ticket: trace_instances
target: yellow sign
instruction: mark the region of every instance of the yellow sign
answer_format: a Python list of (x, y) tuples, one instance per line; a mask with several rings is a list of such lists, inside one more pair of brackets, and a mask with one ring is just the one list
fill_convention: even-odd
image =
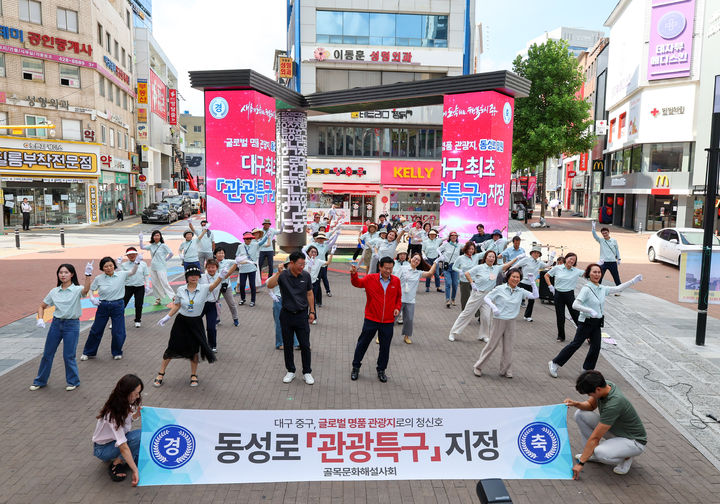
[(658, 175), (656, 178), (655, 183), (655, 187), (665, 187), (669, 188), (670, 187), (669, 178), (667, 175)]
[(98, 175), (97, 156), (90, 153), (64, 152), (57, 152), (41, 150), (32, 150), (5, 148), (0, 148), (0, 173), (9, 174), (51, 175), (68, 174), (91, 177)]
[(137, 87), (137, 102), (140, 104), (148, 104), (148, 82), (138, 82)]
[(293, 78), (293, 62), (292, 58), (288, 57), (278, 57), (279, 78)]
[(148, 115), (147, 112), (147, 108), (138, 108), (137, 111), (137, 119), (138, 123), (147, 123), (147, 119)]
[(594, 172), (604, 172), (604, 161), (602, 160), (595, 160), (593, 161), (592, 170)]

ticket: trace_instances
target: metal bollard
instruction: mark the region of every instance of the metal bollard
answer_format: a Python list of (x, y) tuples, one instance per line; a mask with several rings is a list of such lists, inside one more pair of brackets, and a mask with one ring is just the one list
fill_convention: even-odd
[(64, 227), (60, 227), (60, 237), (61, 245), (64, 249), (65, 246), (65, 242)]
[(19, 228), (17, 225), (15, 228), (15, 240), (16, 248), (19, 249), (20, 249), (20, 237)]

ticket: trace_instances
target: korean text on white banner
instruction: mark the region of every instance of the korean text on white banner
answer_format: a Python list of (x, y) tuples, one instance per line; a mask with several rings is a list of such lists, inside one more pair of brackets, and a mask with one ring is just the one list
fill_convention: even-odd
[(572, 461), (566, 421), (567, 405), (552, 405), (520, 408), (421, 410), (322, 410), (258, 411), (169, 409), (144, 407), (142, 411), (142, 434), (139, 461), (140, 485), (217, 484), (262, 482), (504, 478), (509, 479), (571, 479)]

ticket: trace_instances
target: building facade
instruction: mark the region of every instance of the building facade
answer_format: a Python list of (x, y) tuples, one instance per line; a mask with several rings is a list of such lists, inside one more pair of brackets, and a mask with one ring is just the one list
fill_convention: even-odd
[(63, 2), (51, 0), (3, 0), (0, 14), (0, 125), (55, 125), (54, 129), (0, 129), (0, 177), (5, 197), (3, 208), (4, 225), (17, 226), (21, 218), (17, 203), (26, 197), (32, 203), (31, 226), (93, 223), (114, 218), (118, 201), (122, 202), (126, 214), (136, 213), (138, 207), (134, 191), (137, 173), (133, 168), (135, 91), (133, 83), (132, 26), (130, 7), (122, 2)]
[[(469, 73), (471, 67), (474, 26), (474, 3), (463, 0), (436, 1), (314, 1), (289, 2), (288, 39), (288, 54), (295, 61), (294, 76), (286, 81), (290, 87), (304, 94), (430, 79)], [(346, 222), (361, 223), (367, 219), (374, 220), (382, 213), (436, 223), (439, 219), (442, 139), (442, 105), (402, 109), (363, 111), (308, 117), (308, 214), (329, 210), (332, 205), (343, 210)]]
[(204, 116), (193, 116), (187, 110), (179, 116), (179, 123), (181, 127), (185, 132), (184, 153), (185, 151), (185, 162), (187, 166), (187, 172), (195, 181), (199, 190), (204, 192), (205, 188), (205, 120)]

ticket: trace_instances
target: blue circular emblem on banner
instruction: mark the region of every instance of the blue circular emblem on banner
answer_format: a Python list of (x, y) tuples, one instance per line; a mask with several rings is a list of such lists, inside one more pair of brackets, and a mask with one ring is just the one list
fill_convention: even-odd
[(682, 34), (687, 25), (687, 21), (684, 15), (678, 11), (670, 11), (661, 17), (657, 25), (657, 32), (663, 39), (670, 40), (675, 38)]
[(506, 102), (503, 107), (503, 119), (505, 123), (505, 124), (509, 124), (511, 122), (512, 118), (512, 107), (509, 102)]
[(560, 452), (560, 440), (556, 430), (549, 424), (542, 422), (534, 422), (524, 427), (521, 431), (518, 437), (518, 446), (520, 451), (527, 460), (537, 464), (544, 464), (552, 462)]
[(222, 97), (216, 97), (211, 100), (209, 107), (209, 112), (213, 118), (218, 119), (222, 119), (228, 114), (229, 110), (229, 106), (227, 101)]
[(151, 439), (149, 448), (151, 457), (154, 462), (161, 467), (168, 469), (175, 469), (180, 467), (187, 463), (193, 456), (196, 446), (195, 439), (191, 432), (183, 427), (178, 425), (166, 425), (155, 432)]

